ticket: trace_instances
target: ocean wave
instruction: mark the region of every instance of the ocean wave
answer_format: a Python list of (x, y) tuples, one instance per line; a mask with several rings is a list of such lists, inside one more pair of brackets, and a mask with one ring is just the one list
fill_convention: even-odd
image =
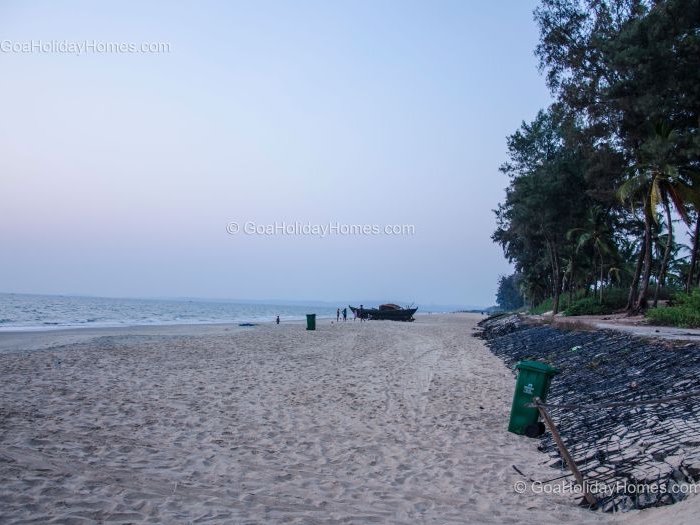
[(163, 325), (231, 323), (250, 322), (257, 323), (274, 321), (278, 314), (283, 321), (303, 321), (307, 313), (316, 313), (319, 318), (335, 318), (335, 309), (327, 306), (297, 306), (205, 301), (125, 299), (11, 294), (0, 294), (0, 331), (24, 330), (43, 330), (96, 327), (142, 326)]

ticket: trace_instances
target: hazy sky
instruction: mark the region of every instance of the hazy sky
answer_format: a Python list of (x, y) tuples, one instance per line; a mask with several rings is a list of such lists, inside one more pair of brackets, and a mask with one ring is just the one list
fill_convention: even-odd
[[(257, 299), (378, 300), (446, 304), (493, 305), (497, 278), (510, 270), (499, 248), (489, 238), (496, 225), (492, 211), (503, 198), (507, 180), (497, 169), (505, 159), (505, 137), (551, 101), (533, 55), (538, 33), (531, 16), (536, 1), (347, 1), (320, 1), (148, 3), (136, 2), (0, 2), (0, 291), (144, 297), (155, 296)], [(274, 227), (341, 227), (325, 237), (304, 232), (263, 234), (261, 228)], [(166, 43), (164, 52), (108, 52), (107, 44), (139, 47), (145, 43)], [(408, 233), (385, 235), (385, 227), (407, 225)], [(231, 221), (240, 228), (234, 236), (226, 231)], [(369, 234), (347, 231), (352, 226), (365, 227)], [(82, 53), (68, 52), (85, 43)]]

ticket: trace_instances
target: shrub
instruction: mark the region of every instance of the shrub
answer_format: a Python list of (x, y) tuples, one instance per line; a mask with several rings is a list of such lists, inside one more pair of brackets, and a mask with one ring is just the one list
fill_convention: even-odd
[(665, 308), (657, 308), (648, 310), (646, 314), (647, 318), (655, 324), (681, 327), (686, 328), (695, 328), (700, 327), (700, 291), (694, 290), (691, 294), (679, 293), (674, 296), (674, 306), (670, 306)]
[[(566, 316), (587, 315), (606, 315), (618, 310), (622, 310), (626, 307), (628, 298), (628, 290), (623, 288), (605, 288), (603, 295), (603, 304), (599, 304), (599, 292), (594, 295), (592, 294), (587, 297), (581, 291), (574, 296), (574, 301), (568, 306), (568, 294), (562, 294), (560, 301), (560, 308)], [(553, 299), (549, 298), (530, 310), (530, 314), (541, 314), (553, 310)]]
[(574, 302), (574, 303), (563, 312), (565, 316), (590, 315), (601, 315), (610, 313), (614, 310), (606, 303), (600, 304), (598, 297), (588, 297)]
[(620, 310), (626, 308), (629, 292), (629, 288), (613, 288), (604, 290), (603, 299), (604, 304), (608, 306), (613, 311)]
[(535, 315), (544, 313), (553, 310), (554, 302), (553, 298), (548, 298), (543, 301), (536, 306), (530, 309), (530, 313)]

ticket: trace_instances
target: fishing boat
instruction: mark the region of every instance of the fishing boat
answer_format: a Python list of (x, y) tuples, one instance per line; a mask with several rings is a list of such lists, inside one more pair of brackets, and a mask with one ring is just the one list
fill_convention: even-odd
[(404, 308), (398, 305), (390, 303), (379, 305), (379, 308), (362, 308), (362, 313), (360, 313), (360, 308), (349, 305), (349, 307), (356, 316), (364, 319), (377, 320), (411, 321), (415, 320), (413, 316), (418, 308)]

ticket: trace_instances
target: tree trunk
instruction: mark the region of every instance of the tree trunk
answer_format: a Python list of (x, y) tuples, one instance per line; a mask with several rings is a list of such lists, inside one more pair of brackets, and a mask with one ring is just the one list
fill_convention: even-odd
[(604, 269), (604, 264), (603, 259), (602, 252), (599, 251), (600, 263), (600, 303), (602, 306), (603, 302), (603, 289)]
[(559, 269), (558, 258), (556, 250), (554, 246), (552, 246), (552, 250), (553, 272), (554, 297), (553, 314), (557, 314), (559, 311), (560, 296), (561, 284), (561, 278)]
[(686, 285), (686, 293), (690, 293), (691, 289), (693, 285), (693, 279), (695, 268), (697, 256), (698, 248), (698, 243), (700, 239), (700, 214), (698, 214), (693, 235), (692, 242), (691, 257), (690, 261), (688, 277)]
[(641, 282), (639, 294), (635, 306), (635, 311), (638, 312), (642, 310), (644, 305), (651, 275), (652, 248), (651, 243), (651, 238), (652, 234), (651, 229), (651, 217), (645, 214), (645, 227), (644, 242), (645, 246), (644, 267), (644, 271)]
[(557, 250), (553, 242), (547, 240), (547, 246), (548, 244), (552, 272), (553, 288), (552, 293), (554, 301), (553, 302), (553, 314), (557, 314), (559, 310), (561, 283), (561, 278)]
[(670, 256), (673, 239), (673, 229), (671, 219), (671, 213), (669, 204), (665, 201), (664, 205), (668, 227), (667, 245), (666, 245), (659, 273), (658, 281), (654, 295), (653, 304), (653, 308), (657, 307), (659, 291), (664, 284), (668, 261)]
[(641, 275), (642, 266), (646, 253), (646, 244), (644, 241), (641, 246), (638, 260), (635, 267), (635, 271), (630, 289), (626, 309), (630, 314), (634, 309), (635, 304), (637, 300), (639, 283)]
[(558, 313), (559, 311), (561, 295), (562, 287), (562, 276), (558, 262), (557, 267), (555, 279), (555, 296), (554, 313)]
[(572, 254), (571, 269), (570, 275), (569, 290), (569, 307), (573, 304), (574, 282), (574, 274), (575, 266), (574, 257)]

